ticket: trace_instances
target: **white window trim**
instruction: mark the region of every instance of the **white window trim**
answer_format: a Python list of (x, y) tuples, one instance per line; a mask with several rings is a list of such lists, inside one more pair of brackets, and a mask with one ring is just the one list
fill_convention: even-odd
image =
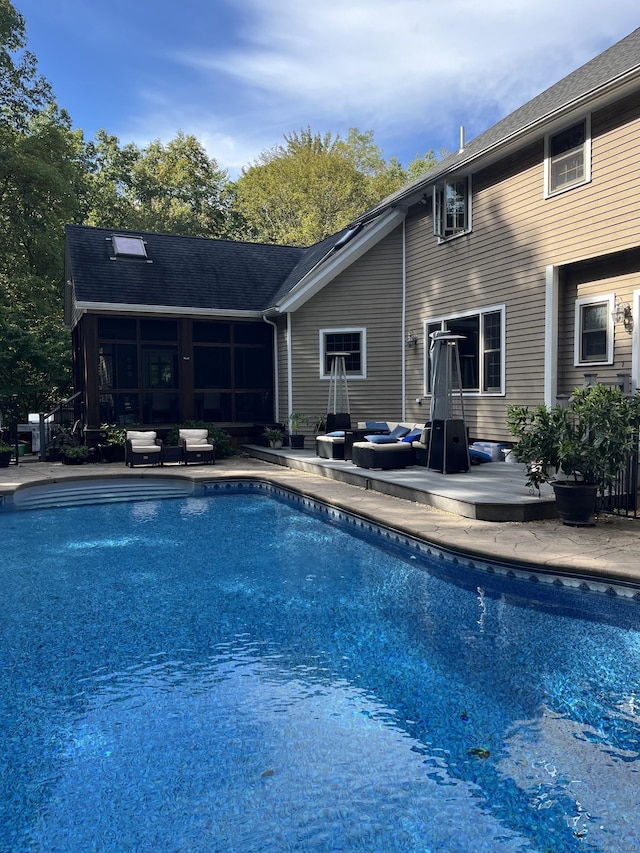
[[(615, 293), (577, 298), (575, 302), (574, 327), (574, 367), (590, 367), (614, 364), (614, 337), (615, 327), (612, 315), (615, 303)], [(605, 360), (599, 361), (584, 361), (580, 360), (581, 348), (581, 328), (580, 319), (582, 306), (601, 303), (607, 301), (607, 356)]]
[[(549, 134), (545, 137), (544, 154), (544, 198), (552, 198), (582, 186), (591, 182), (591, 114), (587, 114), (584, 118), (578, 118)], [(584, 165), (584, 177), (582, 181), (554, 190), (550, 189), (551, 178), (550, 167), (550, 156), (549, 151), (551, 139), (566, 130), (584, 120), (585, 122)]]
[[(433, 232), (437, 239), (438, 244), (446, 243), (469, 234), (472, 230), (472, 174), (455, 178), (444, 179), (434, 184), (432, 191), (432, 202)], [(446, 184), (453, 183), (464, 179), (467, 181), (466, 222), (466, 227), (464, 230), (448, 236), (442, 236), (438, 233), (437, 228), (436, 211), (437, 207), (436, 198), (438, 187), (443, 188)]]
[(330, 379), (330, 374), (325, 371), (325, 351), (324, 346), (326, 334), (346, 334), (359, 333), (361, 341), (361, 374), (346, 373), (348, 381), (366, 379), (367, 375), (366, 344), (366, 327), (338, 327), (336, 328), (323, 328), (319, 329), (319, 373), (320, 379)]
[[(428, 365), (430, 341), (427, 335), (428, 326), (434, 324), (466, 317), (477, 316), (481, 318), (485, 314), (500, 312), (501, 316), (501, 366), (500, 391), (485, 391), (481, 389), (484, 383), (484, 360), (482, 356), (484, 352), (481, 348), (479, 355), (479, 374), (480, 390), (463, 390), (463, 396), (476, 397), (496, 397), (505, 396), (506, 391), (506, 306), (505, 303), (462, 312), (454, 312), (430, 318), (425, 321), (423, 325), (424, 354), (423, 373), (423, 389), (425, 397), (431, 397), (431, 392), (428, 388)], [(483, 329), (482, 321), (479, 328)]]

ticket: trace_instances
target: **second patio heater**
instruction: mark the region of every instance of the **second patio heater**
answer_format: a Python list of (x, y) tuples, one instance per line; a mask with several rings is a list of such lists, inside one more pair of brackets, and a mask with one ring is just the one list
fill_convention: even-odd
[(327, 406), (327, 431), (350, 429), (350, 409), (345, 358), (352, 354), (348, 352), (335, 352), (330, 354), (331, 360), (329, 383), (329, 394)]
[(429, 468), (446, 474), (469, 471), (470, 465), (467, 434), (465, 421), (458, 342), (465, 337), (446, 331), (436, 331), (431, 334), (430, 354), (432, 386), (431, 409), (431, 434), (427, 464)]

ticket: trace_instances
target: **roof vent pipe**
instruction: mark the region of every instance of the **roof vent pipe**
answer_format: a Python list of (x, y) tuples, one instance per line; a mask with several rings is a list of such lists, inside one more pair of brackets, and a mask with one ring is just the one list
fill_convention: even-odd
[(464, 125), (460, 125), (460, 143), (459, 152), (463, 151), (465, 147), (465, 129)]

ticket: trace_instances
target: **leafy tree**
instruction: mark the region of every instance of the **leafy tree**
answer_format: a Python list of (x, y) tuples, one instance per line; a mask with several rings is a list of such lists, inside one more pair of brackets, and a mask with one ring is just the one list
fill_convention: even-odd
[(62, 277), (64, 224), (80, 215), (84, 186), (85, 161), (82, 133), (72, 130), (68, 115), (56, 106), (47, 83), (37, 76), (35, 59), (24, 50), (24, 21), (8, 0), (0, 0), (0, 64), (11, 82), (9, 87), (3, 73), (0, 89), (0, 371), (0, 397), (18, 394), (21, 413), (46, 406), (55, 398), (67, 392), (70, 386), (70, 351), (69, 336), (63, 325)]
[[(284, 136), (285, 143), (263, 152), (255, 163), (245, 169), (236, 184), (236, 209), (245, 224), (247, 237), (258, 241), (297, 245), (310, 245), (335, 232), (406, 183), (408, 179), (407, 173), (395, 158), (386, 163), (374, 140), (372, 131), (361, 132), (355, 128), (350, 129), (346, 139), (327, 133), (323, 135), (307, 129)], [(414, 161), (416, 173), (421, 166), (426, 170), (428, 154), (422, 162)]]
[(100, 226), (212, 237), (226, 236), (230, 199), (227, 189), (227, 175), (207, 153), (194, 136), (180, 133), (166, 145), (157, 139), (142, 150), (131, 143), (121, 147), (118, 138), (100, 130), (89, 147), (91, 166), (91, 208), (88, 215), (88, 223)]
[(37, 64), (34, 55), (25, 50), (26, 41), (24, 17), (16, 11), (10, 0), (0, 0), (0, 126), (19, 127), (23, 129), (28, 118), (51, 101), (51, 90), (46, 80), (37, 74)]
[(436, 165), (441, 160), (445, 158), (449, 153), (446, 149), (442, 149), (439, 158), (435, 153), (432, 148), (422, 156), (417, 155), (409, 164), (406, 171), (406, 177), (408, 181), (413, 181), (420, 177)]
[(89, 176), (88, 202), (89, 206), (86, 217), (86, 224), (101, 227), (124, 229), (136, 227), (136, 210), (132, 185), (133, 170), (141, 156), (140, 150), (132, 143), (121, 147), (118, 138), (101, 129), (97, 132), (95, 140), (87, 145), (88, 170)]

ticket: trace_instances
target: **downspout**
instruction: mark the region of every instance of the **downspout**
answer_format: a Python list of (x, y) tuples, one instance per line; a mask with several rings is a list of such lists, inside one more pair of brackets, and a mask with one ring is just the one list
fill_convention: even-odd
[(401, 418), (402, 422), (406, 422), (406, 341), (407, 337), (406, 318), (406, 223), (403, 219), (402, 238), (402, 311), (401, 326), (402, 334), (401, 351), (402, 355), (401, 378), (401, 391), (402, 395)]
[(293, 393), (292, 370), (292, 347), (291, 324), (291, 312), (287, 312), (286, 317), (287, 315), (287, 403), (288, 407), (287, 414), (293, 412)]
[(274, 398), (274, 415), (275, 423), (279, 423), (279, 359), (278, 336), (278, 331), (277, 324), (265, 315), (262, 316), (263, 321), (273, 327), (273, 343), (274, 365), (274, 385), (275, 391)]

